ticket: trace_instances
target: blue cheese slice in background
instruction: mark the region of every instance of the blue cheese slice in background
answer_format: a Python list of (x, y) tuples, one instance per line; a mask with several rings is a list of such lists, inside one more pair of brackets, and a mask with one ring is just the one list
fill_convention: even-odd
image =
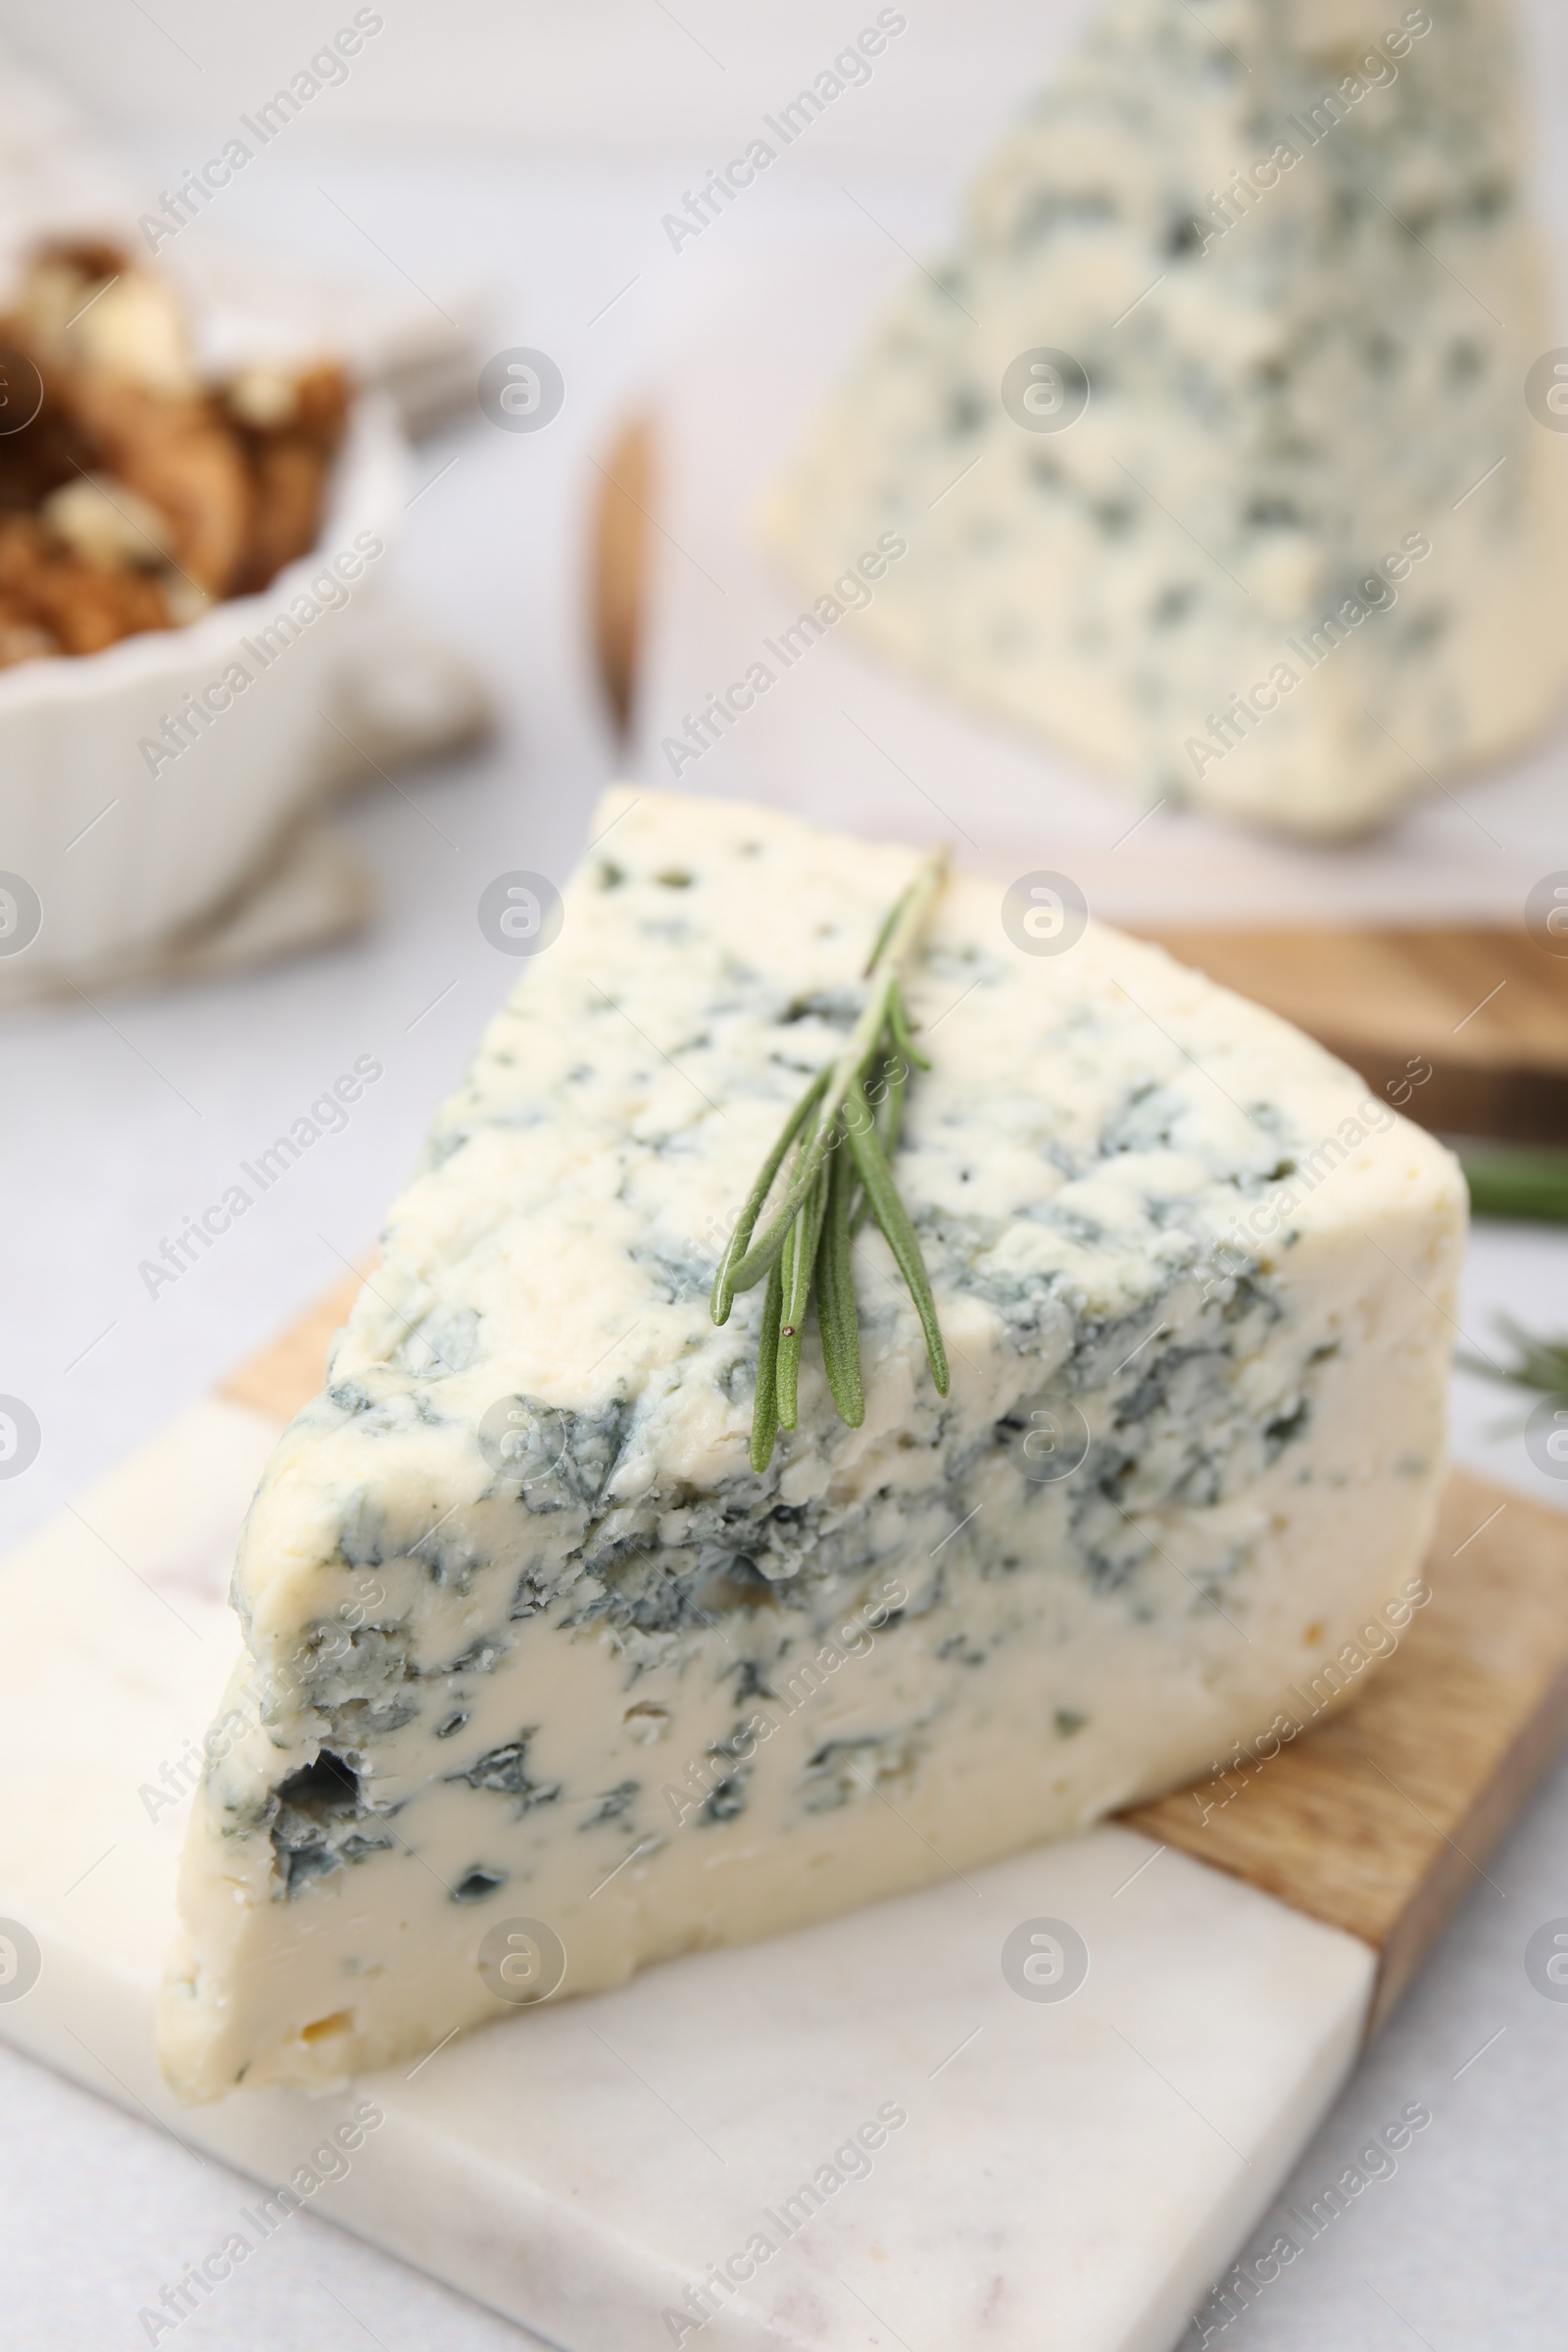
[(1528, 188), (1510, 9), (1494, 0), (1394, 0), (1112, 1), (973, 187), (954, 252), (897, 298), (766, 513), (766, 530), (809, 600), (892, 532), (908, 544), (855, 625), (906, 665), (1144, 791), (1317, 838), (1359, 833), (1441, 780), (1521, 750), (1549, 723), (1568, 686), (1568, 447), (1547, 412), (1552, 333)]
[[(838, 1421), (808, 1334), (799, 1424), (760, 1477), (747, 1463), (760, 1291), (715, 1329), (707, 1302), (716, 1252), (787, 1108), (854, 1021), (866, 950), (916, 854), (829, 836), (772, 810), (645, 792), (610, 795), (555, 941), (495, 1018), (384, 1231), (382, 1259), (333, 1347), (326, 1388), (284, 1434), (246, 1521), (233, 1585), (245, 1643), (190, 1827), (159, 2034), (169, 2077), (192, 2100), (259, 2082), (318, 2084), (416, 2052), (490, 2015), (553, 1953), (562, 1995), (612, 1985), (650, 1961), (783, 1931), (1062, 1835), (1198, 1773), (1292, 1706), (1291, 1690), (1419, 1569), (1443, 1472), (1445, 1377), (1465, 1202), (1455, 1163), (1299, 1033), (1142, 945), (1096, 925), (1054, 956), (1014, 946), (994, 885), (952, 877), (911, 972), (909, 998), (935, 1066), (913, 1084), (896, 1173), (922, 1242), (954, 1367), (950, 1397), (935, 1394), (909, 1299), (874, 1228), (856, 1247), (868, 1402), (861, 1429)], [(521, 1975), (496, 1976), (517, 1921)]]

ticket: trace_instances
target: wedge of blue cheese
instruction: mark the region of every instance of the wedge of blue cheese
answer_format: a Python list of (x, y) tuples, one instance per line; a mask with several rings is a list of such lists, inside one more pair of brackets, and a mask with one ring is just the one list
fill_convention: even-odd
[(828, 836), (777, 811), (642, 791), (608, 798), (557, 938), (495, 1018), (385, 1230), (381, 1260), (333, 1348), (326, 1390), (286, 1431), (247, 1518), (233, 1587), (245, 1642), (182, 1861), (182, 1933), (161, 2003), (163, 2064), (193, 2100), (247, 2082), (319, 2083), (427, 2048), (534, 1988), (552, 1952), (563, 1995), (613, 1984), (652, 1960), (771, 1934), (1001, 1856), (1211, 1768), (1419, 1567), (1443, 1469), (1445, 1368), (1464, 1204), (1455, 1163), (1298, 1033), (1146, 947), (1097, 926), (1057, 956), (1015, 947), (995, 885), (950, 878), (910, 976), (932, 1066), (913, 1086), (897, 1173), (925, 1252), (953, 1365), (949, 1398), (933, 1389), (911, 1302), (874, 1227), (856, 1245), (868, 1399), (863, 1427), (840, 1422), (808, 1338), (799, 1424), (760, 1477), (747, 1461), (760, 1291), (715, 1329), (707, 1297), (718, 1250), (785, 1112), (854, 1021), (867, 949), (916, 855)]
[(1529, 193), (1510, 9), (1497, 0), (1109, 0), (1071, 60), (982, 172), (951, 256), (900, 294), (769, 508), (766, 526), (804, 592), (817, 594), (889, 529), (909, 545), (854, 625), (919, 672), (1142, 790), (1313, 837), (1357, 833), (1445, 778), (1522, 748), (1549, 722), (1568, 688), (1568, 447), (1544, 405), (1552, 343)]

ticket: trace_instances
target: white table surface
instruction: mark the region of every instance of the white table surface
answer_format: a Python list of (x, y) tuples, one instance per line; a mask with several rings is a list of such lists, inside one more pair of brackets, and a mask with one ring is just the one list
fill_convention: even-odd
[[(320, 185), (424, 288), (482, 278), (498, 287), (494, 347), (537, 343), (560, 358), (572, 397), (548, 434), (506, 436), (479, 422), (424, 449), (400, 574), (488, 668), (504, 707), (505, 735), (492, 752), (361, 802), (345, 820), (382, 894), (381, 923), (355, 947), (201, 992), (147, 993), (12, 1014), (1, 1029), (0, 1390), (26, 1397), (43, 1424), (43, 1450), (24, 1476), (0, 1486), (0, 1545), (12, 1542), (183, 1405), (328, 1283), (365, 1244), (511, 972), (479, 937), (473, 906), (493, 873), (519, 864), (561, 874), (583, 840), (588, 805), (614, 759), (593, 699), (581, 623), (581, 520), (596, 451), (618, 407), (678, 335), (686, 291), (657, 256), (657, 221), (675, 169), (529, 168), (499, 153), (272, 156), (266, 188), (238, 189), (225, 228), (378, 270), (360, 233), (321, 204)], [(1568, 1911), (1568, 1763), (1551, 1775), (1308, 2152), (1284, 2201), (1312, 2196), (1407, 2099), (1426, 2100), (1435, 2125), (1219, 2341), (1251, 2352), (1411, 2346), (1531, 2352), (1559, 2338), (1568, 2269), (1560, 2213), (1568, 2104), (1568, 2005), (1544, 2001), (1525, 1979), (1522, 1948), (1537, 1924)], [(136, 2308), (214, 2240), (245, 2192), (240, 2181), (28, 2063), (0, 2050), (0, 2294), (8, 2340), (40, 2352), (112, 2352), (145, 2342)], [(189, 2343), (239, 2352), (487, 2347), (526, 2341), (515, 2328), (304, 2215), (179, 2332)], [(386, 1079), (175, 1288), (148, 1299), (136, 1264), (362, 1053), (380, 1055)], [(1477, 1234), (1462, 1319), (1478, 1342), (1502, 1306), (1534, 1325), (1568, 1328), (1568, 1234), (1495, 1227)], [(1456, 1451), (1497, 1477), (1568, 1504), (1531, 1470), (1516, 1431), (1490, 1438), (1508, 1397), (1463, 1379), (1456, 1389)], [(891, 181), (875, 194), (907, 241), (937, 226), (939, 196)], [(641, 277), (597, 324), (593, 315), (640, 270)]]

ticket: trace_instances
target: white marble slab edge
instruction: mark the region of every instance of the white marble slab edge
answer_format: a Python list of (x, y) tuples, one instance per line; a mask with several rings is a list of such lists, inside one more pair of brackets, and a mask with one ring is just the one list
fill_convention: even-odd
[[(234, 1530), (274, 1430), (243, 1407), (198, 1405), (0, 1564), (0, 1913), (37, 1937), (42, 1970), (25, 1995), (0, 2002), (0, 2035), (165, 2130), (308, 2205), (576, 2352), (635, 2352), (698, 2341), (731, 2352), (943, 2352), (958, 2341), (1017, 2352), (1164, 2352), (1270, 2198), (1354, 2063), (1375, 1967), (1367, 1947), (1206, 1868), (1113, 1827), (762, 1946), (686, 1958), (607, 1996), (509, 2019), (325, 2101), (270, 2091), (182, 2112), (162, 2087), (151, 2053), (150, 2011), (170, 1921), (183, 1802), (162, 1803), (225, 1674), (234, 1633), (220, 1594)], [(1066, 2000), (1021, 1999), (1002, 1974), (1001, 1946), (1015, 1926), (1047, 1916), (1076, 1927), (1090, 1953), (1087, 1981)], [(382, 2119), (344, 2151), (329, 2135), (364, 2101)], [(259, 2199), (235, 2214), (234, 2230), (259, 2245), (268, 2218)]]

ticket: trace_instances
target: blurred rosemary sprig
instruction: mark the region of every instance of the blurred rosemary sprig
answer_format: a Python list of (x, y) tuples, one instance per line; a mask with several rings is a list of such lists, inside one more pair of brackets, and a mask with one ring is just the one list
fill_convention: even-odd
[(1472, 1209), (1476, 1215), (1568, 1223), (1568, 1152), (1548, 1150), (1537, 1151), (1462, 1143), (1455, 1146), (1469, 1188)]
[(1551, 1340), (1535, 1337), (1506, 1314), (1496, 1318), (1496, 1328), (1515, 1352), (1514, 1362), (1501, 1364), (1473, 1354), (1461, 1355), (1458, 1360), (1466, 1370), (1486, 1378), (1547, 1395), (1568, 1395), (1568, 1338)]
[[(808, 1305), (815, 1298), (825, 1369), (836, 1408), (850, 1427), (864, 1421), (864, 1393), (851, 1257), (853, 1238), (869, 1212), (885, 1236), (919, 1314), (934, 1384), (944, 1396), (950, 1385), (946, 1352), (920, 1247), (891, 1171), (911, 1066), (931, 1067), (913, 1045), (903, 998), (903, 972), (943, 882), (946, 856), (938, 852), (926, 859), (883, 922), (865, 970), (870, 994), (842, 1052), (809, 1082), (762, 1165), (716, 1271), (710, 1307), (714, 1324), (726, 1323), (736, 1295), (766, 1279), (749, 1459), (755, 1472), (766, 1469), (779, 1429), (796, 1428), (801, 1346)], [(791, 1164), (781, 1200), (760, 1235), (755, 1230), (787, 1159)]]

